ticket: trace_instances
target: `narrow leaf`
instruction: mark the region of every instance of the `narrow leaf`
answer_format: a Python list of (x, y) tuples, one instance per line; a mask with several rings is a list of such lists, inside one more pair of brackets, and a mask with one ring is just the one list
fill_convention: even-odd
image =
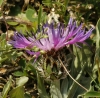
[(96, 37), (96, 44), (97, 50), (100, 46), (100, 19), (99, 19), (96, 26), (96, 34), (97, 32)]
[[(99, 19), (96, 26), (96, 46), (95, 59), (96, 65), (98, 66), (98, 70), (99, 68), (100, 62), (100, 19)], [(99, 70), (98, 71), (98, 78), (100, 84), (100, 70)]]
[(38, 90), (39, 93), (41, 98), (50, 98), (47, 93), (44, 85), (43, 80), (38, 74), (37, 72), (37, 78)]
[(67, 78), (65, 78), (62, 82), (61, 86), (61, 90), (63, 98), (67, 98), (68, 94), (67, 96), (68, 92), (68, 87), (69, 83)]
[(12, 77), (10, 77), (8, 82), (6, 84), (3, 89), (2, 96), (2, 98), (7, 98), (7, 95), (10, 89), (12, 83), (11, 80), (12, 82)]
[(38, 25), (40, 25), (40, 23), (42, 16), (41, 18), (42, 14), (42, 6), (40, 6), (38, 14)]
[(51, 98), (62, 98), (62, 95), (60, 89), (60, 81), (58, 80), (56, 80), (52, 82), (50, 88)]

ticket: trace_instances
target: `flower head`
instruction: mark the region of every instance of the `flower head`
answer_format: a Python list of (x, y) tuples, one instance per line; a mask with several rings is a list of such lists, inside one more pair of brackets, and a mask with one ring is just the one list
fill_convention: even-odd
[(52, 50), (57, 51), (62, 48), (66, 46), (67, 45), (73, 44), (82, 43), (90, 36), (93, 30), (93, 28), (89, 29), (91, 30), (86, 31), (84, 27), (83, 29), (83, 24), (82, 24), (79, 26), (77, 26), (76, 22), (72, 20), (74, 19), (70, 18), (69, 22), (66, 28), (63, 24), (62, 26), (59, 22), (57, 25), (54, 25), (54, 23), (48, 24), (49, 23), (44, 24), (41, 33), (42, 31), (42, 33), (47, 35), (49, 37), (37, 39), (36, 35), (40, 33), (40, 32), (37, 32), (37, 34), (27, 38), (23, 35), (19, 33), (14, 33), (13, 40), (12, 39), (9, 43), (13, 45), (13, 47), (18, 48), (22, 48), (20, 49), (26, 48), (27, 53), (31, 54), (29, 55), (34, 55), (38, 57), (40, 55), (40, 51), (36, 52), (38, 51), (31, 51), (34, 46), (35, 46), (41, 50), (45, 52), (52, 51)]

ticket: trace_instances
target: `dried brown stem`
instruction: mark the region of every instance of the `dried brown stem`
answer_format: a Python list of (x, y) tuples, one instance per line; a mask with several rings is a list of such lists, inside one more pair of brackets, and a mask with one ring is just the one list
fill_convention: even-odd
[(61, 64), (65, 70), (66, 72), (72, 80), (85, 90), (88, 91), (88, 89), (87, 89), (79, 83), (72, 77), (68, 71), (59, 57), (58, 58)]

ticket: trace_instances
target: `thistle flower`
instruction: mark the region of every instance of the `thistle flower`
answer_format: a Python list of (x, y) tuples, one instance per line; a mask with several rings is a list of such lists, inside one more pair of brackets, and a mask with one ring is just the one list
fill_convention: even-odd
[(9, 41), (10, 44), (14, 46), (12, 47), (23, 49), (25, 49), (27, 53), (36, 57), (35, 61), (41, 54), (41, 53), (45, 53), (45, 54), (41, 56), (41, 61), (39, 58), (38, 65), (36, 68), (42, 77), (46, 77), (44, 78), (47, 79), (49, 78), (51, 80), (64, 78), (66, 77), (66, 73), (64, 69), (61, 65), (57, 57), (60, 56), (63, 63), (66, 64), (67, 62), (66, 57), (66, 53), (64, 47), (72, 44), (83, 43), (91, 34), (93, 30), (93, 28), (89, 29), (91, 30), (86, 31), (84, 27), (83, 29), (83, 24), (82, 24), (79, 26), (78, 27), (76, 23), (71, 17), (70, 19), (67, 27), (59, 23), (57, 24), (53, 24), (55, 23), (47, 24), (49, 23), (44, 24), (41, 31), (43, 35), (47, 35), (47, 37), (43, 37), (39, 39), (37, 38), (38, 34), (41, 34), (39, 30), (38, 30), (36, 34), (30, 37), (30, 36), (26, 38), (25, 36), (20, 33), (16, 32), (14, 33), (13, 40)]
[[(34, 52), (36, 51), (31, 51), (34, 46), (35, 46), (41, 50), (45, 52), (53, 51), (51, 50), (57, 51), (62, 48), (68, 45), (73, 44), (82, 43), (87, 39), (88, 39), (91, 34), (93, 30), (93, 28), (89, 29), (91, 30), (86, 31), (84, 27), (83, 29), (83, 24), (82, 24), (79, 26), (77, 26), (76, 22), (72, 20), (74, 19), (70, 18), (69, 22), (67, 27), (64, 27), (66, 26), (60, 24), (60, 23), (55, 26), (54, 23), (49, 24), (47, 23), (43, 25), (42, 33), (47, 35), (49, 37), (45, 38), (37, 39), (36, 36), (37, 35), (35, 35), (31, 37), (25, 38), (25, 36), (19, 33), (15, 32), (13, 38), (14, 39), (8, 42), (14, 46), (12, 47), (24, 49), (26, 48), (27, 49), (26, 51), (31, 55), (35, 55), (37, 57), (41, 54), (40, 51), (36, 52), (38, 51)], [(40, 32), (37, 32), (38, 35)]]

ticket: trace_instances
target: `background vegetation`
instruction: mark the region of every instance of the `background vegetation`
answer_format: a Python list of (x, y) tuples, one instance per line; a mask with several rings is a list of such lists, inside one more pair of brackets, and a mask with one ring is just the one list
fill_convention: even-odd
[[(49, 98), (51, 95), (51, 98), (96, 98), (100, 98), (100, 18), (100, 0), (0, 0), (0, 98)], [(36, 32), (37, 28), (48, 20), (48, 14), (52, 13), (52, 8), (54, 8), (55, 14), (59, 14), (59, 18), (58, 20), (62, 23), (67, 24), (70, 16), (74, 18), (77, 22), (79, 25), (81, 21), (82, 23), (83, 21), (85, 27), (89, 30), (90, 26), (95, 27), (95, 29), (88, 40), (86, 41), (88, 45), (83, 45), (82, 48), (76, 47), (73, 44), (72, 53), (72, 54), (67, 55), (66, 58), (71, 59), (69, 64), (70, 68), (70, 73), (74, 78), (77, 81), (87, 89), (89, 89), (87, 91), (75, 83), (69, 76), (65, 79), (63, 80), (62, 78), (60, 86), (56, 80), (57, 85), (55, 86), (54, 87), (55, 84), (50, 85), (50, 83), (45, 81), (38, 75), (36, 70), (35, 70), (33, 62), (34, 60), (32, 56), (28, 55), (24, 52), (24, 50), (13, 49), (8, 43), (8, 41), (12, 38), (13, 34), (13, 32), (18, 31), (22, 33), (27, 37), (27, 33)], [(83, 69), (83, 65), (85, 66)], [(41, 35), (38, 36), (41, 37)]]

